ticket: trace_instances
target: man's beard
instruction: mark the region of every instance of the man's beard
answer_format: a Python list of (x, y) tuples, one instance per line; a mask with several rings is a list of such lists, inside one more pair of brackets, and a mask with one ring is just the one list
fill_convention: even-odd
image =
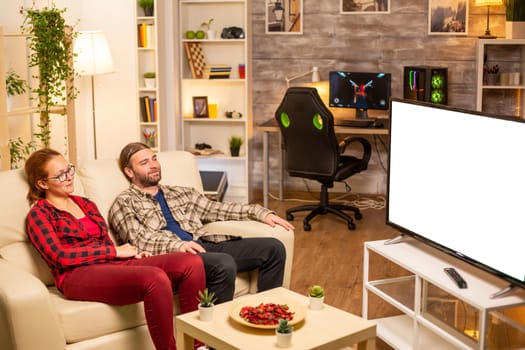
[(161, 171), (159, 168), (158, 173), (158, 178), (156, 175), (152, 175), (154, 176), (148, 174), (142, 175), (135, 174), (137, 180), (141, 187), (146, 187), (157, 186), (161, 179)]

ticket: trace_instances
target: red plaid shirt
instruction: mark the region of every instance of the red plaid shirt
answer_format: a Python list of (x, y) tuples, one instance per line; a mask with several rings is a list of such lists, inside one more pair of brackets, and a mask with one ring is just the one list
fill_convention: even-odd
[(108, 234), (107, 226), (96, 205), (85, 197), (71, 196), (71, 198), (82, 210), (100, 229), (97, 234), (90, 234), (81, 222), (68, 212), (57, 209), (45, 199), (40, 199), (31, 209), (28, 214), (26, 223), (27, 233), (31, 241), (42, 257), (50, 267), (57, 287), (61, 289), (62, 281), (67, 273), (76, 267), (107, 262), (116, 259), (116, 252), (114, 244)]

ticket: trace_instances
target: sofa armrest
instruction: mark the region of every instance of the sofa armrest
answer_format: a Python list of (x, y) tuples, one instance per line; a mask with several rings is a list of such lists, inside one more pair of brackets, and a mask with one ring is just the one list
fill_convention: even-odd
[[(291, 274), (294, 250), (294, 231), (288, 231), (280, 226), (273, 227), (261, 222), (249, 220), (250, 221), (219, 221), (206, 224), (205, 229), (210, 232), (221, 234), (226, 234), (247, 237), (274, 237), (280, 240), (284, 244), (286, 251), (286, 260), (284, 276), (283, 287), (290, 288)], [(252, 281), (253, 286), (254, 281)]]
[(0, 305), (0, 348), (18, 350), (51, 349), (58, 350), (66, 348), (65, 338), (61, 330), (46, 287), (39, 279), (5, 260), (0, 258)]

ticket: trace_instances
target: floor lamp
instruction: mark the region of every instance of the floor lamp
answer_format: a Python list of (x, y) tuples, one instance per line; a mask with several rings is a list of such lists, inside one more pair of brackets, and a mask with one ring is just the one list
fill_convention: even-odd
[(91, 76), (92, 118), (93, 126), (94, 158), (97, 159), (96, 121), (95, 109), (94, 76), (97, 75), (106, 74), (114, 72), (112, 59), (105, 35), (102, 31), (79, 31), (74, 44), (75, 61), (74, 66), (76, 72), (82, 76)]

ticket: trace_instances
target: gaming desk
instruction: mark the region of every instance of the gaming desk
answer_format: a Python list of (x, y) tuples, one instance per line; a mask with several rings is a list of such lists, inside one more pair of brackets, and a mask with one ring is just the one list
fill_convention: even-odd
[[(272, 118), (257, 126), (256, 129), (263, 132), (263, 203), (264, 207), (268, 207), (269, 191), (269, 134), (272, 132), (278, 133), (279, 137), (279, 144), (282, 144), (281, 134), (275, 118)], [(334, 129), (336, 134), (368, 135), (389, 135), (389, 119), (381, 119), (383, 122), (380, 127), (375, 126), (363, 128), (352, 127), (337, 125), (337, 121), (336, 119)], [(283, 200), (283, 181), (284, 175), (282, 158), (283, 160), (283, 151), (278, 152), (279, 186), (279, 200)]]

